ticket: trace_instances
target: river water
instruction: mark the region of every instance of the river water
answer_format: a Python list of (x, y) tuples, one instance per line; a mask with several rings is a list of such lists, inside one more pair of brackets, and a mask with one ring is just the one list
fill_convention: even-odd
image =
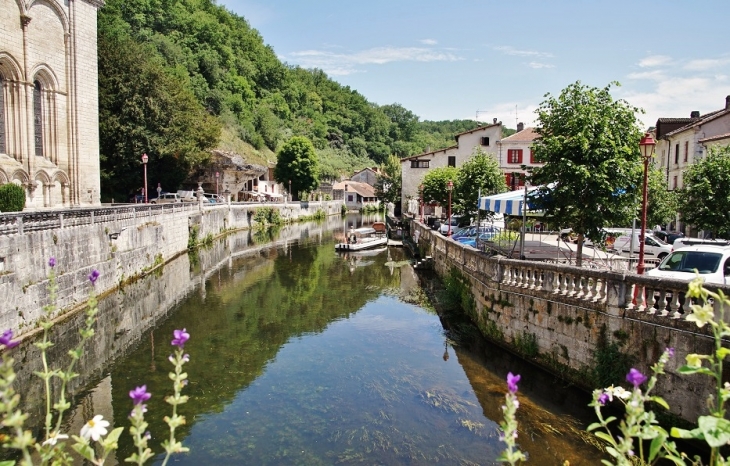
[[(534, 465), (595, 465), (602, 457), (584, 428), (591, 420), (587, 395), (562, 384), (556, 379), (482, 340), (471, 326), (455, 316), (441, 318), (426, 301), (423, 288), (402, 249), (392, 248), (374, 253), (347, 256), (334, 252), (334, 242), (343, 233), (341, 220), (324, 224), (293, 226), (272, 234), (237, 232), (192, 256), (183, 256), (167, 264), (161, 272), (146, 277), (103, 299), (97, 333), (80, 365), (82, 375), (74, 386), (73, 410), (64, 428), (73, 435), (93, 414), (102, 414), (116, 426), (129, 426), (127, 418), (132, 406), (128, 391), (144, 383), (152, 394), (147, 417), (154, 452), (168, 431), (161, 418), (170, 411), (163, 398), (171, 393), (169, 354), (173, 329), (186, 328), (192, 337), (187, 343), (189, 384), (184, 391), (191, 399), (180, 410), (188, 419), (177, 435), (191, 452), (175, 456), (175, 465), (332, 465), (336, 464), (403, 465), (493, 465), (502, 448), (498, 430), (508, 371), (520, 374), (519, 445)], [(19, 362), (19, 384), (38, 430), (40, 382), (27, 372), (36, 370), (37, 352), (26, 342), (13, 355)], [(53, 336), (72, 344), (79, 317), (58, 325)], [(134, 449), (127, 433), (120, 440), (116, 459), (120, 464)], [(56, 358), (67, 350), (60, 344)]]

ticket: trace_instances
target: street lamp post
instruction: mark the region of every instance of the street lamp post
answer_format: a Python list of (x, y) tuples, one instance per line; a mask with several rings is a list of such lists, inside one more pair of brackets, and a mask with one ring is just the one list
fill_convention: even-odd
[(219, 197), (219, 178), (220, 174), (217, 170), (215, 174), (216, 182), (216, 196)]
[(142, 159), (144, 170), (144, 188), (143, 186), (144, 202), (147, 203), (148, 201), (147, 177), (147, 169), (146, 169), (149, 158), (147, 154), (145, 152), (142, 157)]
[(423, 196), (424, 186), (422, 183), (419, 187), (420, 199), (419, 197), (420, 205), (420, 222), (423, 223), (424, 219), (424, 201)]
[(293, 201), (293, 196), (291, 186), (292, 188), (292, 180), (290, 179), (288, 180), (289, 186), (289, 191), (290, 201)]
[(453, 183), (450, 179), (447, 183), (448, 199), (448, 231), (447, 236), (451, 237), (451, 196), (453, 188)]
[(637, 267), (637, 274), (642, 275), (645, 270), (644, 256), (645, 242), (645, 235), (647, 219), (647, 213), (648, 195), (647, 191), (648, 185), (648, 170), (649, 160), (653, 155), (656, 142), (650, 133), (646, 133), (639, 143), (643, 162), (643, 172), (642, 209), (640, 238), (639, 251), (639, 259)]

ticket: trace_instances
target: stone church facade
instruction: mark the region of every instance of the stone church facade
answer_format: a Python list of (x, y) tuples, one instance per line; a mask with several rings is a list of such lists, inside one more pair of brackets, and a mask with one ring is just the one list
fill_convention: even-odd
[(26, 209), (100, 205), (97, 38), (97, 12), (104, 0), (0, 0), (0, 184), (12, 182), (23, 186), (26, 191)]

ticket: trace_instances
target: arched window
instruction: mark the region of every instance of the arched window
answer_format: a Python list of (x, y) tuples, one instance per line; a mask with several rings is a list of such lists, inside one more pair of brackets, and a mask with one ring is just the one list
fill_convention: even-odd
[(42, 108), (41, 85), (39, 81), (34, 81), (33, 100), (34, 129), (35, 149), (35, 156), (43, 156), (43, 127)]
[(6, 142), (6, 125), (5, 118), (6, 110), (5, 106), (4, 89), (4, 81), (2, 76), (0, 76), (0, 153), (7, 153)]

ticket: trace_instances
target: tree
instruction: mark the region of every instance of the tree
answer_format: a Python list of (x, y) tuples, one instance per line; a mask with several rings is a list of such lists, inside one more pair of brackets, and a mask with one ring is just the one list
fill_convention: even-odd
[(582, 244), (584, 236), (599, 242), (602, 227), (628, 223), (635, 213), (637, 193), (641, 188), (643, 165), (638, 144), (642, 135), (636, 116), (638, 109), (621, 100), (613, 100), (610, 94), (612, 83), (602, 89), (587, 87), (578, 81), (564, 89), (558, 98), (548, 94), (537, 110), (539, 138), (534, 143), (534, 157), (545, 165), (535, 169), (529, 181), (539, 186), (534, 204), (557, 222), (573, 229), (578, 235), (577, 264), (581, 266)]
[(291, 194), (295, 200), (300, 192), (312, 192), (318, 185), (318, 162), (316, 152), (312, 143), (308, 138), (301, 136), (294, 136), (283, 145), (278, 154), (274, 174), (276, 181), (286, 186), (291, 183)]
[(730, 203), (730, 145), (723, 147), (711, 147), (706, 158), (691, 166), (685, 174), (683, 181), (683, 188), (679, 190), (678, 196), (679, 208), (684, 221), (700, 229), (712, 232), (715, 237), (730, 238), (730, 212), (727, 207)]
[[(435, 201), (443, 206), (448, 206), (448, 201), (449, 197), (447, 189), (447, 182), (451, 181), (455, 183), (458, 177), (459, 170), (455, 167), (439, 167), (428, 172), (425, 176), (423, 182), (424, 187), (423, 194), (425, 203)], [(454, 204), (453, 191), (452, 193), (452, 207)]]
[(489, 155), (480, 148), (475, 146), (471, 158), (460, 167), (455, 183), (454, 194), (456, 201), (456, 210), (469, 218), (473, 217), (476, 213), (479, 193), (483, 195), (497, 194), (507, 190), (504, 177), (495, 158)]
[(376, 185), (375, 186), (377, 195), (382, 201), (395, 204), (400, 199), (402, 182), (401, 175), (401, 163), (399, 158), (392, 154), (385, 163), (380, 166), (381, 172), (377, 177)]
[(678, 209), (677, 192), (668, 190), (666, 179), (664, 173), (658, 169), (653, 169), (649, 170), (648, 183), (647, 226), (660, 225), (664, 225), (674, 220)]

